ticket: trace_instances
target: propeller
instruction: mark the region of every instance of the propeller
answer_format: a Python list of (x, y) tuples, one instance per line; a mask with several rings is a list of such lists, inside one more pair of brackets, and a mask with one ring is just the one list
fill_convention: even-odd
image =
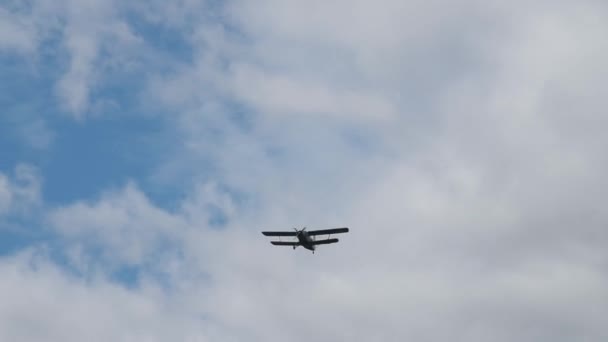
[[(298, 241), (299, 241), (299, 235), (306, 230), (306, 227), (304, 227), (300, 230), (299, 230), (295, 227), (293, 227), (293, 228), (296, 233), (295, 239)], [(294, 248), (295, 250), (295, 245)]]

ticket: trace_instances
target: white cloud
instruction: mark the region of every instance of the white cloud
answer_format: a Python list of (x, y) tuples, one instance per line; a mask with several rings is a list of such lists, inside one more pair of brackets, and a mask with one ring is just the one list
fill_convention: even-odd
[[(63, 56), (61, 49), (66, 49), (68, 58), (66, 62), (67, 69), (54, 86), (64, 110), (77, 119), (83, 119), (89, 112), (90, 107), (96, 101), (90, 98), (92, 92), (99, 84), (109, 69), (128, 65), (133, 57), (133, 48), (138, 46), (139, 40), (130, 30), (121, 16), (121, 8), (117, 2), (93, 0), (79, 1), (66, 0), (60, 1), (36, 0), (28, 4), (4, 8), (0, 8), (0, 33), (0, 47), (34, 55), (33, 60), (39, 63), (46, 63), (49, 55), (59, 58)], [(42, 44), (58, 38), (61, 44), (53, 44), (54, 51), (47, 51), (49, 47), (39, 50)]]
[[(446, 6), (415, 4), (302, 4), (268, 1), (233, 3), (228, 12), (245, 38), (221, 34), (206, 36), (197, 62), (171, 79), (170, 87), (186, 97), (166, 104), (173, 107), (188, 106), (183, 122), (194, 152), (212, 158), (220, 180), (255, 197), (255, 212), (240, 212), (229, 227), (287, 227), (302, 223), (314, 226), (349, 223), (354, 230), (334, 249), (321, 249), (323, 261), (280, 250), (259, 251), (245, 233), (227, 232), (218, 247), (206, 246), (198, 262), (221, 282), (216, 315), (261, 339), (298, 339), (298, 329), (318, 332), (319, 339), (388, 340), (558, 340), (587, 339), (600, 342), (608, 333), (599, 320), (587, 320), (589, 310), (597, 314), (607, 276), (601, 267), (607, 237), (601, 197), (607, 185), (602, 175), (608, 166), (602, 152), (607, 140), (597, 129), (607, 118), (599, 109), (607, 107), (600, 76), (606, 73), (606, 48), (599, 37), (607, 28), (599, 3), (540, 5), (530, 7), (496, 6), (470, 2), (454, 11)], [(380, 98), (390, 104), (392, 120), (387, 124), (353, 120), (362, 106), (353, 100), (352, 109), (339, 100), (354, 88), (359, 99)], [(217, 90), (255, 110), (248, 128), (242, 131), (217, 118), (227, 110), (218, 105), (211, 111), (205, 102), (217, 101)], [(208, 128), (219, 124), (223, 134), (220, 142), (210, 138)], [(347, 134), (361, 132), (362, 145), (346, 143)], [(243, 266), (253, 272), (241, 276), (228, 273)], [(223, 255), (217, 266), (203, 263), (214, 255)], [(357, 150), (371, 144), (373, 156)], [(264, 321), (281, 326), (271, 333)], [(322, 118), (309, 115), (316, 112), (332, 113)], [(271, 267), (292, 267), (296, 270), (267, 270)], [(203, 243), (194, 237), (187, 240), (194, 246)], [(367, 25), (354, 14), (371, 21), (378, 25)], [(214, 69), (218, 60), (229, 67)], [(272, 260), (270, 254), (287, 260)], [(580, 271), (574, 280), (568, 274)], [(242, 293), (257, 293), (253, 299)]]
[(32, 210), (40, 204), (41, 200), (41, 180), (36, 169), (30, 165), (24, 164), (20, 164), (15, 167), (13, 176), (7, 175), (0, 173), (0, 217), (11, 215), (24, 215), (31, 214)]
[(369, 90), (332, 89), (325, 83), (314, 84), (305, 80), (294, 80), (289, 76), (279, 74), (275, 75), (246, 65), (236, 65), (234, 69), (233, 85), (235, 97), (254, 107), (259, 111), (267, 114), (282, 115), (306, 115), (315, 114), (319, 115), (342, 116), (352, 119), (368, 119), (382, 121), (394, 118), (397, 114), (393, 104), (387, 99)]
[(28, 145), (35, 149), (41, 150), (48, 149), (52, 144), (55, 137), (55, 133), (50, 129), (45, 121), (41, 119), (35, 119), (29, 122), (24, 122), (19, 129), (21, 136), (20, 138)]
[(29, 54), (34, 52), (37, 46), (37, 41), (36, 30), (30, 19), (21, 15), (15, 15), (0, 6), (0, 51), (14, 51), (21, 53)]
[(158, 288), (149, 288), (132, 291), (112, 284), (103, 279), (95, 279), (87, 282), (65, 273), (55, 265), (46, 261), (46, 255), (29, 251), (17, 256), (1, 260), (2, 281), (0, 287), (0, 292), (12, 294), (4, 299), (0, 309), (0, 339), (7, 340), (34, 341), (38, 340), (53, 341), (164, 341), (175, 338), (184, 341), (208, 341), (213, 334), (200, 328), (201, 321), (176, 310)]
[(9, 187), (9, 182), (6, 176), (2, 174), (0, 174), (0, 213), (4, 213), (7, 212), (10, 206), (12, 199), (12, 193)]
[[(185, 209), (168, 220), (158, 217), (158, 209), (146, 204), (143, 196), (127, 189), (86, 210), (82, 216), (91, 220), (70, 223), (76, 228), (93, 229), (102, 236), (107, 227), (96, 226), (118, 215), (104, 208), (110, 203), (123, 203), (118, 210), (136, 213), (124, 217), (125, 224), (114, 224), (136, 234), (140, 226), (172, 221), (188, 221), (186, 229), (173, 231), (170, 235), (181, 240), (179, 248), (168, 251), (183, 256), (170, 262), (152, 263), (139, 286), (120, 297), (120, 313), (134, 325), (124, 326), (110, 322), (108, 336), (128, 336), (139, 326), (154, 341), (166, 330), (169, 337), (192, 338), (213, 332), (220, 338), (265, 340), (288, 339), (297, 341), (309, 339), (300, 329), (312, 330), (321, 341), (341, 339), (398, 341), (408, 337), (441, 340), (456, 336), (463, 339), (500, 341), (568, 340), (585, 337), (599, 341), (607, 335), (600, 318), (607, 314), (601, 298), (608, 280), (592, 259), (573, 250), (532, 257), (525, 250), (525, 246), (513, 246), (501, 260), (495, 258), (505, 250), (490, 247), (503, 245), (508, 222), (497, 222), (495, 202), (477, 206), (490, 198), (467, 198), (469, 188), (459, 175), (431, 183), (427, 174), (395, 172), (395, 178), (380, 180), (386, 187), (380, 196), (358, 195), (368, 200), (361, 208), (350, 209), (353, 230), (334, 248), (320, 249), (314, 258), (306, 252), (272, 248), (257, 230), (248, 229), (273, 220), (268, 214), (231, 215), (228, 229), (210, 230), (203, 216), (208, 202), (223, 203), (208, 186), (195, 191), (201, 198), (185, 203)], [(88, 303), (103, 295), (102, 303), (113, 303), (118, 300), (99, 290), (110, 286), (120, 293), (124, 291), (102, 280), (92, 286), (78, 285), (75, 290), (87, 293), (75, 303)], [(166, 298), (160, 299), (147, 289), (159, 285), (147, 272), (164, 272), (171, 286)], [(132, 242), (119, 246), (103, 237), (94, 239), (90, 246), (117, 253)], [(154, 322), (160, 303), (175, 309), (163, 323)], [(150, 248), (147, 259), (159, 252), (141, 232), (136, 235)], [(135, 311), (128, 308), (141, 300), (149, 305)], [(99, 307), (102, 317), (117, 308)], [(428, 182), (416, 191), (405, 190), (421, 182)], [(543, 243), (536, 246), (544, 253), (550, 252)], [(70, 337), (83, 336), (84, 331), (73, 331)], [(45, 318), (35, 317), (30, 322), (48, 322)], [(477, 209), (476, 217), (462, 214), (459, 210), (469, 213)], [(72, 235), (73, 242), (89, 237)], [(95, 329), (95, 322), (85, 321), (86, 326)], [(78, 207), (60, 210), (61, 216)], [(171, 320), (173, 313), (180, 317), (178, 322)], [(494, 231), (489, 237), (482, 228)], [(408, 198), (397, 200), (404, 191)], [(314, 217), (326, 215), (321, 209)], [(199, 323), (184, 326), (184, 321)]]
[[(91, 331), (106, 339), (250, 340), (391, 341), (415, 340), (518, 341), (604, 341), (608, 335), (602, 319), (606, 316), (608, 275), (605, 269), (608, 218), (602, 205), (606, 189), (605, 127), (603, 75), (607, 67), (602, 36), (607, 29), (601, 3), (496, 6), (471, 1), (454, 11), (440, 3), (293, 3), (267, 2), (234, 2), (223, 12), (239, 34), (194, 21), (191, 40), (200, 45), (192, 65), (180, 65), (171, 77), (158, 77), (147, 93), (164, 104), (179, 127), (184, 149), (171, 160), (194, 173), (192, 183), (210, 184), (189, 189), (174, 212), (157, 207), (134, 184), (105, 194), (93, 202), (80, 202), (52, 210), (48, 218), (78, 269), (93, 268), (93, 284), (74, 279), (48, 264), (23, 270), (29, 259), (5, 262), (2, 283), (15, 299), (35, 292), (38, 311), (17, 300), (6, 305), (7, 339), (37, 340), (25, 334), (41, 331), (58, 340), (98, 338)], [(319, 249), (316, 254), (273, 247), (258, 232), (263, 229), (287, 229), (297, 225), (312, 228), (347, 224), (352, 230), (337, 245)], [(121, 288), (105, 278), (123, 264), (141, 267), (140, 280), (131, 291)], [(77, 312), (91, 306), (99, 319), (82, 315), (50, 317), (44, 312)], [(218, 230), (209, 223), (218, 207), (226, 217), (226, 226)], [(244, 119), (229, 119), (236, 104), (251, 108)], [(14, 201), (7, 193), (0, 177), (0, 205)], [(62, 329), (69, 320), (80, 322), (75, 330)]]
[[(117, 4), (110, 1), (103, 1), (91, 0), (86, 2), (78, 1), (68, 1), (56, 9), (61, 12), (54, 14), (60, 17), (64, 17), (67, 23), (63, 31), (65, 45), (70, 55), (70, 62), (68, 71), (57, 84), (57, 91), (67, 110), (76, 118), (83, 118), (91, 105), (90, 94), (92, 90), (103, 75), (104, 69), (109, 63), (108, 59), (120, 59), (130, 54), (132, 45), (137, 44), (138, 40), (120, 17)], [(107, 55), (100, 59), (102, 51)]]
[(66, 240), (75, 244), (76, 258), (71, 262), (85, 270), (88, 259), (82, 260), (77, 259), (88, 255), (82, 255), (82, 251), (95, 250), (99, 244), (104, 247), (103, 253), (91, 261), (109, 264), (112, 268), (123, 264), (139, 266), (157, 262), (153, 257), (157, 251), (166, 248), (174, 248), (176, 236), (183, 229), (184, 223), (179, 219), (152, 205), (146, 197), (133, 184), (129, 184), (122, 191), (106, 193), (96, 204), (76, 203), (67, 207), (55, 209), (48, 218), (50, 222)]

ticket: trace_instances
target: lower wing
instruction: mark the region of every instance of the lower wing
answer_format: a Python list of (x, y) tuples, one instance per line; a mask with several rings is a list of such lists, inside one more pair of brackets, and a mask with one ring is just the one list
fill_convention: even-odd
[(275, 241), (271, 241), (271, 244), (279, 246), (298, 246), (300, 245), (299, 242), (291, 242)]
[(334, 239), (316, 240), (311, 243), (314, 245), (328, 244), (335, 243), (337, 243), (339, 240), (336, 238), (332, 238)]

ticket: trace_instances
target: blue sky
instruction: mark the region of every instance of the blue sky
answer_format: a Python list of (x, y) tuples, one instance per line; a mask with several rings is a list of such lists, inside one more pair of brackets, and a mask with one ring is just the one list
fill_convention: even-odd
[[(595, 1), (497, 4), (469, 0), (456, 4), (440, 1), (212, 1), (186, 0), (125, 3), (113, 0), (0, 2), (0, 294), (0, 340), (15, 341), (284, 341), (457, 340), (478, 341), (606, 341), (606, 289), (608, 285), (604, 199), (606, 191), (606, 98), (608, 7)], [(264, 229), (351, 227), (339, 244), (319, 249), (314, 256), (303, 250), (273, 248), (259, 232)]]

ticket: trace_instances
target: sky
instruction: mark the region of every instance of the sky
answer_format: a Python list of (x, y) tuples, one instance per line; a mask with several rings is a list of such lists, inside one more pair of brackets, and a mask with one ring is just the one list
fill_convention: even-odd
[[(0, 340), (5, 341), (492, 341), (608, 341), (608, 210), (604, 207), (608, 188), (608, 114), (608, 5), (603, 1), (450, 1), (388, 0), (374, 1), (210, 0), (134, 1), (102, 0), (2, 0), (0, 12)], [(350, 226), (337, 245), (321, 246), (313, 256), (308, 250), (273, 247), (260, 230), (318, 229)]]

